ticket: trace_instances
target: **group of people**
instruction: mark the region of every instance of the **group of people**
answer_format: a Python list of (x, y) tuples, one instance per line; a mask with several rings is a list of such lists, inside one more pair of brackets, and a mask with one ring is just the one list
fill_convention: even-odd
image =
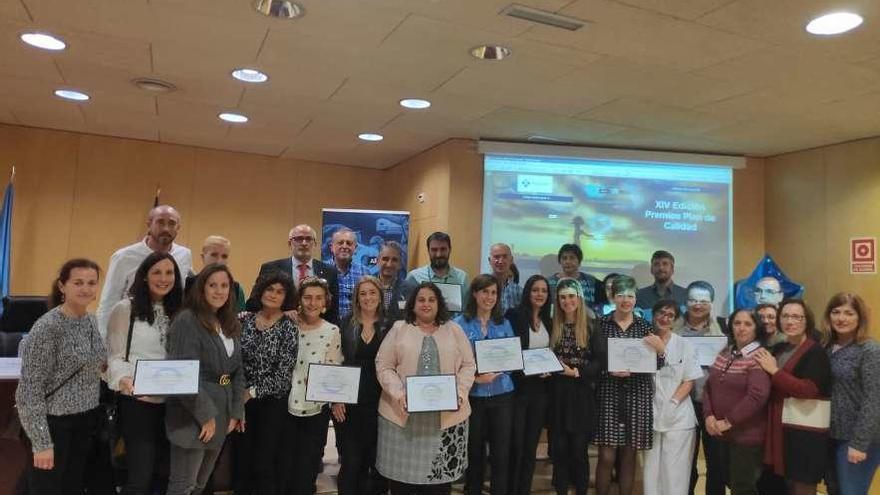
[[(313, 494), (331, 421), (334, 425), (341, 464), (337, 488), (341, 494), (450, 494), (452, 482), (463, 478), (466, 494), (481, 494), (488, 466), (491, 494), (530, 493), (539, 438), (546, 427), (556, 493), (586, 494), (589, 483), (588, 445), (599, 447), (595, 481), (597, 494), (608, 495), (615, 481), (620, 495), (634, 493), (639, 451), (643, 452), (643, 493), (665, 495), (693, 493), (700, 442), (706, 457), (706, 494), (742, 494), (813, 493), (822, 479), (834, 494), (866, 494), (880, 457), (880, 346), (868, 336), (868, 307), (858, 295), (840, 292), (829, 301), (819, 327), (803, 300), (792, 299), (734, 311), (726, 320), (712, 317), (713, 287), (700, 280), (681, 288), (673, 282), (675, 257), (662, 250), (651, 259), (652, 285), (639, 289), (631, 276), (614, 273), (601, 282), (579, 270), (584, 256), (579, 246), (565, 243), (558, 252), (560, 271), (549, 277), (534, 274), (520, 285), (510, 246), (499, 243), (489, 247), (490, 273), (470, 276), (449, 263), (452, 245), (449, 235), (437, 231), (425, 240), (431, 262), (400, 279), (402, 247), (387, 241), (379, 251), (377, 278), (351, 259), (357, 247), (356, 233), (343, 227), (331, 236), (332, 264), (312, 258), (318, 235), (309, 225), (294, 226), (288, 237), (291, 256), (263, 264), (248, 299), (226, 265), (231, 245), (224, 237), (209, 236), (202, 249), (203, 270), (193, 274), (191, 251), (174, 243), (181, 217), (171, 206), (151, 209), (144, 240), (118, 250), (111, 258), (96, 317), (87, 311), (97, 295), (101, 268), (91, 260), (74, 259), (64, 263), (52, 288), (49, 311), (36, 322), (21, 346), (22, 374), (15, 400), (34, 457), (27, 474), (31, 494), (81, 493), (104, 387), (117, 402), (127, 465), (125, 494), (201, 494), (225, 443), (235, 446), (234, 490), (241, 494)], [(478, 373), (473, 344), (479, 340), (518, 337), (523, 350), (549, 348), (560, 361), (561, 373), (526, 376), (522, 372)], [(187, 359), (200, 361), (198, 394), (185, 396), (144, 396), (133, 393), (138, 360)], [(361, 368), (357, 404), (313, 402), (306, 399), (310, 364), (344, 364)], [(458, 409), (432, 412), (409, 412), (406, 390), (408, 376), (455, 375)], [(608, 372), (609, 338), (642, 339), (656, 360), (657, 373)], [(699, 361), (694, 337), (727, 336), (729, 342), (711, 364)], [(460, 286), (462, 308), (450, 312), (442, 285)]]

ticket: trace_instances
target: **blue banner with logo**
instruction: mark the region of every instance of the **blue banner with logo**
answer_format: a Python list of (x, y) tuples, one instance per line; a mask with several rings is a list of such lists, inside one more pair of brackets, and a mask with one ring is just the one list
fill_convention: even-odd
[(357, 247), (353, 255), (353, 262), (364, 265), (372, 276), (378, 276), (377, 258), (382, 244), (387, 241), (395, 241), (402, 245), (400, 279), (403, 280), (406, 274), (408, 242), (409, 218), (409, 212), (395, 211), (341, 209), (323, 209), (323, 217), (321, 255), (323, 261), (330, 264), (334, 263), (330, 247), (332, 234), (343, 227), (347, 227), (356, 233)]

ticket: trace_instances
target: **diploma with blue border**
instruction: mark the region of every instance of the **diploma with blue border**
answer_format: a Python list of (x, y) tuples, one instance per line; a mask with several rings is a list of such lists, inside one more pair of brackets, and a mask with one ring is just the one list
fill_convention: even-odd
[(197, 395), (199, 391), (199, 377), (200, 364), (199, 360), (155, 360), (141, 359), (136, 362), (133, 380), (134, 389), (133, 396), (158, 396)]
[(534, 349), (528, 349), (522, 350), (522, 357), (524, 365), (523, 372), (528, 376), (559, 372), (563, 370), (562, 365), (557, 357), (550, 348), (538, 348)]
[(459, 407), (457, 381), (456, 376), (452, 374), (442, 374), (440, 375), (415, 375), (407, 377), (405, 383), (406, 391), (407, 411), (411, 413), (438, 411), (456, 411)]
[(657, 373), (657, 355), (653, 348), (648, 345), (641, 338), (609, 338), (607, 347), (608, 351), (608, 372)]
[(361, 368), (353, 366), (332, 365), (328, 364), (309, 363), (305, 400), (309, 401), (356, 404), (358, 402)]
[(523, 370), (523, 358), (521, 350), (521, 341), (519, 337), (478, 340), (474, 342), (475, 354), (478, 373), (487, 373)]

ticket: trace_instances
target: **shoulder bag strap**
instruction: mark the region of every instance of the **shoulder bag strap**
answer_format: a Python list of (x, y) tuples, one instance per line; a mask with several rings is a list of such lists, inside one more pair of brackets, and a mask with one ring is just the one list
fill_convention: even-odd
[(130, 321), (128, 330), (126, 343), (125, 362), (129, 362), (129, 358), (132, 339), (133, 331), (134, 315), (132, 310), (130, 317)]

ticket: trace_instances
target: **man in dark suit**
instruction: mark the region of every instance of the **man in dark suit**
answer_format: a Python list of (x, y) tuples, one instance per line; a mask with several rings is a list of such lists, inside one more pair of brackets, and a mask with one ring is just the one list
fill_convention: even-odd
[[(262, 264), (258, 277), (259, 278), (270, 273), (280, 271), (292, 277), (297, 289), (302, 279), (312, 276), (326, 280), (331, 294), (331, 299), (323, 319), (338, 325), (337, 309), (338, 291), (338, 275), (335, 268), (312, 257), (312, 251), (317, 245), (317, 235), (315, 230), (307, 224), (295, 226), (289, 233), (288, 240), (291, 256), (286, 258), (270, 261)], [(247, 306), (248, 311), (255, 311), (257, 300), (261, 295), (255, 294), (252, 289)]]

